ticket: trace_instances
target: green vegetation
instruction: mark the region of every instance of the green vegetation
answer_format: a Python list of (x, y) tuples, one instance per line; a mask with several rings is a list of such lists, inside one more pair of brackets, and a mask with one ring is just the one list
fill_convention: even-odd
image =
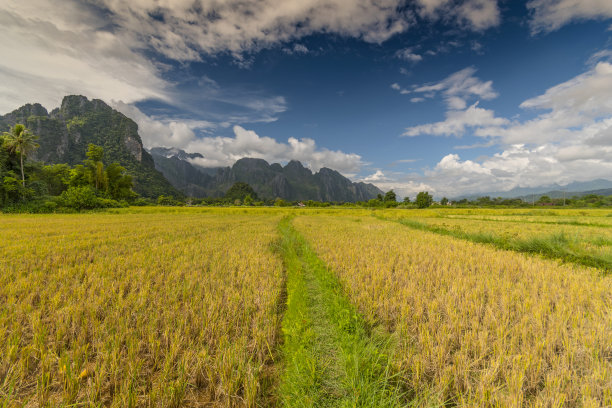
[(335, 277), (310, 248), (304, 239), (291, 227), (289, 219), (285, 217), (279, 225), (282, 238), (282, 252), (287, 273), (287, 308), (282, 325), (285, 340), (282, 350), (284, 369), (279, 390), (279, 399), (285, 407), (396, 407), (403, 406), (399, 386), (389, 363), (388, 354), (390, 347), (389, 338), (381, 333), (372, 333), (354, 307), (343, 294), (343, 289)]
[(237, 200), (244, 201), (248, 198), (251, 203), (259, 198), (256, 193), (250, 185), (244, 182), (235, 182), (225, 194), (225, 198), (231, 202)]
[[(3, 215), (0, 221), (0, 407), (126, 407), (147, 406), (172, 407), (452, 407), (560, 406), (610, 406), (612, 402), (610, 351), (612, 340), (611, 278), (605, 265), (594, 265), (597, 269), (518, 253), (556, 253), (612, 244), (612, 221), (609, 210), (523, 210), (431, 208), (427, 209), (287, 208), (236, 206), (230, 208), (176, 207), (175, 198), (160, 196), (161, 206), (113, 208), (89, 214)], [(49, 168), (46, 175), (62, 186), (65, 199), (86, 205), (106, 199), (108, 182), (101, 149), (92, 146), (79, 178), (86, 184), (66, 188), (74, 169), (68, 166)], [(502, 238), (515, 249), (498, 250)], [(35, 182), (28, 177), (26, 188)]]
[(433, 201), (433, 197), (427, 192), (419, 192), (417, 195), (416, 200), (416, 204), (418, 208), (426, 208), (432, 205)]
[(590, 207), (595, 208), (612, 206), (612, 196), (607, 196), (595, 194), (589, 194), (580, 196), (576, 195), (564, 198), (551, 198), (545, 195), (541, 196), (538, 200), (524, 200), (520, 198), (503, 198), (501, 197), (493, 198), (486, 196), (479, 197), (472, 200), (464, 199), (453, 201), (451, 205), (461, 207), (495, 207), (499, 206), (508, 207), (566, 207), (575, 208)]
[(4, 145), (10, 153), (19, 153), (20, 163), (20, 167), (22, 179), (22, 187), (25, 187), (24, 162), (24, 158), (39, 146), (35, 141), (38, 137), (30, 133), (30, 131), (21, 124), (16, 124), (10, 131), (3, 134), (4, 138)]
[[(6, 212), (46, 212), (67, 209), (78, 210), (124, 206), (138, 197), (132, 190), (132, 178), (127, 173), (125, 168), (116, 163), (104, 166), (104, 152), (102, 147), (90, 144), (86, 153), (87, 160), (73, 168), (66, 164), (43, 165), (39, 163), (23, 162), (26, 155), (33, 152), (39, 146), (33, 141), (37, 138), (22, 125), (17, 123), (10, 133), (4, 134), (0, 140), (0, 206)], [(21, 173), (21, 180), (16, 176), (19, 169)]]
[(546, 257), (598, 268), (602, 269), (606, 275), (612, 272), (612, 256), (610, 255), (592, 253), (584, 249), (580, 245), (584, 239), (557, 232), (546, 236), (535, 236), (524, 238), (518, 238), (483, 232), (468, 232), (461, 229), (442, 226), (430, 225), (408, 218), (400, 218), (395, 221), (411, 228), (467, 240), (478, 243), (490, 244), (498, 248), (520, 252), (536, 254)]
[(49, 164), (58, 164), (65, 163), (72, 167), (81, 164), (87, 159), (86, 154), (89, 143), (102, 147), (105, 153), (105, 158), (108, 163), (120, 163), (132, 177), (135, 191), (144, 197), (155, 198), (162, 194), (166, 195), (183, 196), (156, 169), (152, 158), (144, 148), (135, 122), (98, 99), (89, 100), (80, 95), (71, 95), (64, 98), (60, 107), (49, 113), (39, 104), (27, 104), (6, 115), (0, 117), (0, 131), (6, 131), (18, 124), (23, 124), (26, 128), (35, 130), (40, 146), (31, 158)]

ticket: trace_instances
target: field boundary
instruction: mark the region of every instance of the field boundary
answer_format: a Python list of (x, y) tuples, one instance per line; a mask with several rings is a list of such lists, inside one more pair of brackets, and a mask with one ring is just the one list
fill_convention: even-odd
[(483, 244), (488, 244), (500, 249), (523, 253), (539, 255), (543, 257), (600, 269), (604, 277), (612, 272), (612, 261), (604, 257), (595, 256), (571, 248), (572, 240), (567, 234), (560, 233), (526, 239), (508, 239), (488, 233), (474, 233), (428, 225), (415, 220), (404, 218), (394, 220), (375, 215), (376, 218), (381, 220), (395, 222), (410, 228), (434, 233)]
[(278, 391), (278, 400), (284, 406), (316, 407), (335, 406), (366, 407), (393, 407), (406, 406), (397, 376), (392, 373), (389, 354), (392, 349), (391, 338), (387, 333), (373, 332), (367, 325), (343, 293), (342, 287), (335, 276), (311, 249), (305, 240), (291, 225), (291, 219), (287, 217), (280, 222), (279, 229), (282, 239), (281, 248), (287, 273), (287, 308), (282, 323), (284, 338), (281, 354), (284, 360), (284, 366)]
[(464, 216), (447, 215), (441, 214), (433, 218), (456, 220), (465, 220), (478, 221), (493, 222), (514, 223), (533, 224), (556, 225), (562, 225), (575, 226), (599, 228), (612, 228), (612, 225), (608, 224), (596, 223), (592, 223), (582, 222), (574, 220), (565, 221), (522, 220), (500, 219), (482, 217), (484, 218), (472, 218)]

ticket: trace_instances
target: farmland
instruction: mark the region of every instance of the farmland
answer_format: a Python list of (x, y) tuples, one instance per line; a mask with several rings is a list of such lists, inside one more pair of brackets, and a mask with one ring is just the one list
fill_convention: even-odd
[(250, 216), (229, 214), (181, 214), (78, 215), (47, 217), (28, 216), (0, 218), (2, 231), (0, 247), (0, 400), (7, 406), (58, 406), (84, 402), (106, 406), (202, 406), (212, 402), (222, 405), (250, 405), (265, 398), (262, 394), (271, 357), (270, 349), (276, 342), (279, 319), (277, 303), (282, 290), (282, 264), (272, 250), (272, 243), (276, 238), (277, 215)]
[[(612, 277), (609, 272), (612, 219), (609, 211), (465, 210), (388, 210), (237, 208), (127, 208), (101, 213), (66, 215), (1, 215), (0, 221), (0, 407), (61, 406), (217, 406), (222, 407), (261, 406), (542, 406), (595, 407), (612, 405)], [(542, 246), (526, 250), (517, 242), (549, 242), (551, 236), (563, 237), (551, 251)]]

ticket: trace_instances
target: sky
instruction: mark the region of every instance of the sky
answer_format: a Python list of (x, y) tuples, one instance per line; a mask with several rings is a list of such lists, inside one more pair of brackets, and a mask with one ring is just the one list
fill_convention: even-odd
[(608, 0), (173, 0), (62, 0), (61, 5), (47, 0), (0, 0), (0, 114), (9, 112), (26, 103), (38, 102), (50, 110), (60, 105), (63, 96), (74, 93), (101, 99), (137, 122), (145, 147), (166, 146), (204, 155), (194, 163), (205, 167), (229, 166), (242, 157), (260, 157), (271, 163), (299, 160), (314, 171), (326, 166), (356, 181), (371, 182), (385, 191), (393, 188), (400, 197), (413, 197), (421, 190), (448, 197), (602, 178), (612, 179), (612, 1)]

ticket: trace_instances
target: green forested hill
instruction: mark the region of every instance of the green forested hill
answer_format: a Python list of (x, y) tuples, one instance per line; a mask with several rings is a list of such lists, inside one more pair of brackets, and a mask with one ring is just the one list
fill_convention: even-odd
[(46, 164), (65, 163), (72, 165), (80, 164), (85, 158), (88, 144), (92, 143), (103, 147), (105, 153), (104, 162), (109, 163), (117, 162), (126, 168), (133, 178), (135, 191), (144, 196), (155, 197), (162, 195), (182, 195), (164, 177), (155, 167), (152, 157), (144, 148), (135, 122), (98, 99), (88, 100), (85, 96), (71, 95), (64, 98), (60, 106), (49, 113), (41, 104), (27, 104), (12, 112), (0, 117), (0, 131), (6, 131), (17, 123), (24, 123), (39, 139), (40, 148), (31, 155), (30, 159), (42, 161)]

